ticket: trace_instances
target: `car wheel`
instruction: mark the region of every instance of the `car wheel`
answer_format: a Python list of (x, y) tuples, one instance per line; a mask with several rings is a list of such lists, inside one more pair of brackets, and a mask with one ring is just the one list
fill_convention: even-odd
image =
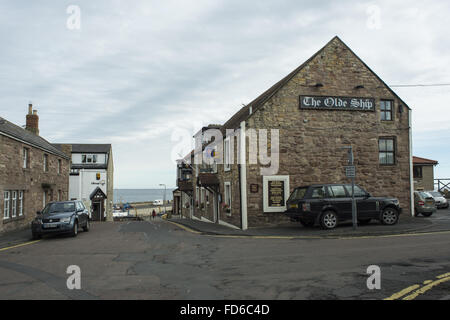
[(76, 221), (75, 220), (71, 235), (74, 237), (76, 237), (78, 233), (78, 222)]
[(309, 220), (301, 219), (299, 220), (302, 225), (302, 226), (307, 227), (313, 227), (314, 225), (314, 220)]
[(381, 223), (385, 225), (393, 225), (397, 223), (399, 215), (397, 210), (394, 208), (388, 207), (382, 211), (381, 218)]
[(88, 232), (90, 229), (90, 225), (89, 220), (86, 221), (86, 225), (87, 226), (83, 227), (83, 231), (86, 232)]
[(338, 222), (338, 219), (336, 213), (333, 211), (325, 211), (322, 215), (320, 220), (322, 228), (327, 229), (332, 229), (336, 227)]
[(434, 212), (422, 212), (422, 215), (426, 217), (430, 217), (433, 213)]
[(358, 219), (358, 224), (362, 225), (366, 225), (370, 223), (371, 219), (370, 218), (368, 219)]

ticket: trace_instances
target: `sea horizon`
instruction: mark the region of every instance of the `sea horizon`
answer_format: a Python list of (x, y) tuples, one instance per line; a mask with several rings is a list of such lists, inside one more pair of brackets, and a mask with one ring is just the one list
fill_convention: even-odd
[[(132, 202), (144, 202), (158, 200), (164, 200), (164, 188), (119, 188), (114, 190), (114, 203), (118, 203), (123, 202), (121, 203)], [(166, 200), (173, 200), (173, 195), (172, 193), (175, 188), (166, 188)]]

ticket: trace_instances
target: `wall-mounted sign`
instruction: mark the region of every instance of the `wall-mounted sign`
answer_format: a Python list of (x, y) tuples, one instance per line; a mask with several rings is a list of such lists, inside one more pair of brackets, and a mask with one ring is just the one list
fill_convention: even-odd
[(375, 99), (371, 98), (351, 97), (320, 96), (300, 96), (300, 109), (332, 110), (345, 110), (368, 111), (375, 111)]
[(263, 206), (264, 212), (284, 212), (286, 209), (286, 201), (289, 196), (289, 176), (263, 176)]
[(268, 184), (268, 203), (269, 207), (281, 207), (285, 205), (284, 198), (284, 181), (269, 181)]
[(250, 184), (250, 192), (253, 193), (258, 193), (259, 188), (258, 184)]

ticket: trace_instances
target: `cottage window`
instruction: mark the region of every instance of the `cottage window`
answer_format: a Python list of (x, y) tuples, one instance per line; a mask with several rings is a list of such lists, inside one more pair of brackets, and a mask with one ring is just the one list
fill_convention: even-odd
[(4, 219), (8, 219), (10, 216), (10, 191), (5, 191), (4, 194)]
[(11, 209), (12, 214), (12, 218), (15, 218), (17, 215), (17, 191), (12, 191), (12, 211)]
[(29, 149), (24, 147), (23, 150), (23, 168), (29, 168)]
[(389, 121), (393, 120), (392, 114), (393, 116), (393, 110), (392, 106), (393, 104), (391, 100), (381, 100), (380, 103), (380, 110), (381, 120), (385, 121)]
[(59, 158), (58, 160), (58, 174), (61, 174), (62, 170), (62, 162)]
[(21, 216), (23, 215), (23, 191), (19, 191), (19, 194), (17, 207), (18, 215)]
[(48, 155), (46, 154), (44, 154), (43, 159), (43, 166), (44, 172), (48, 172)]
[(395, 154), (394, 139), (392, 138), (380, 138), (379, 141), (379, 163), (385, 165), (390, 165), (395, 163)]

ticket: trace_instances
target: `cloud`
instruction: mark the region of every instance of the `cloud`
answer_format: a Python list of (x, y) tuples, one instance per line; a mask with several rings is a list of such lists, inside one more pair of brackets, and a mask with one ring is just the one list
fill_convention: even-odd
[[(24, 4), (14, 1), (1, 1), (0, 10), (2, 49), (0, 53), (0, 113), (17, 124), (23, 124), (28, 101), (32, 101), (39, 111), (42, 136), (56, 142), (101, 142), (113, 144), (116, 187), (149, 187), (164, 183), (175, 186), (175, 170), (171, 160), (173, 148), (179, 141), (172, 136), (180, 128), (193, 135), (202, 125), (224, 122), (238, 110), (306, 60), (335, 35), (339, 36), (388, 84), (429, 83), (450, 82), (450, 44), (445, 32), (450, 26), (446, 16), (450, 8), (449, 3), (438, 1), (409, 1), (407, 8), (403, 3), (392, 1), (278, 1), (245, 2), (236, 0), (208, 1), (81, 1), (75, 1), (81, 10), (81, 30), (67, 30), (67, 2), (41, 1)], [(449, 155), (440, 149), (426, 149), (426, 140), (437, 140), (449, 130), (450, 115), (446, 110), (448, 87), (436, 88), (395, 88), (396, 92), (413, 108), (413, 119), (415, 146), (424, 153), (420, 156), (441, 159)], [(367, 28), (367, 8), (372, 4), (380, 9), (380, 29)], [(450, 168), (438, 173), (450, 175)]]

